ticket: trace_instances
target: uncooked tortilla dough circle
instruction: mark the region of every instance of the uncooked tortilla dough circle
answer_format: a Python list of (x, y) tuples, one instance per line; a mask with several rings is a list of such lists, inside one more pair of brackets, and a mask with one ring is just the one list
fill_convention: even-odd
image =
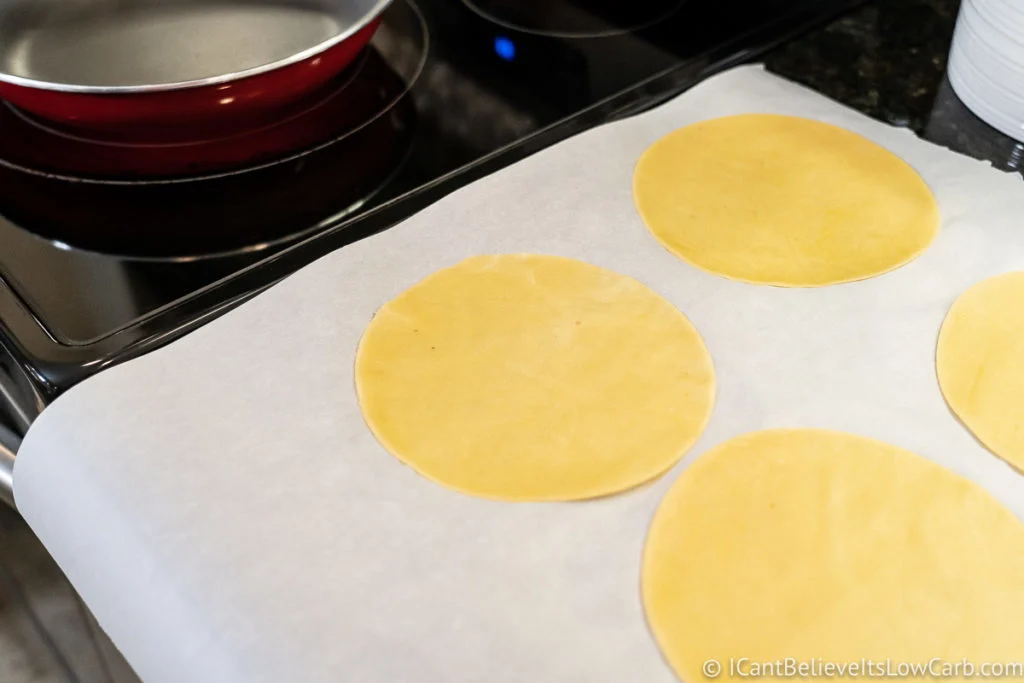
[(811, 119), (767, 114), (744, 114), (704, 121), (676, 130), (657, 141), (642, 154), (634, 173), (633, 194), (641, 218), (658, 241), (677, 257), (707, 272), (750, 283), (794, 287), (814, 287), (860, 280), (893, 270), (922, 254), (937, 235), (939, 217), (937, 205), (928, 187), (910, 166), (882, 147), (849, 131)]
[(491, 255), (470, 258), (430, 275), (383, 306), (367, 327), (357, 352), (355, 374), (359, 403), (368, 426), (387, 450), (427, 478), (467, 494), (510, 501), (558, 501), (590, 498), (627, 490), (660, 475), (677, 462), (701, 433), (713, 407), (714, 385), (712, 362), (698, 333), (685, 316), (664, 299), (634, 279), (572, 259), (538, 255)]
[[(1024, 651), (1024, 630), (1019, 627), (1024, 601), (1024, 525), (978, 485), (916, 455), (879, 441), (821, 429), (757, 431), (731, 440), (700, 456), (671, 487), (654, 516), (645, 547), (642, 571), (642, 596), (649, 624), (668, 662), (686, 683), (708, 680), (701, 668), (707, 660), (716, 659), (722, 667), (718, 681), (743, 680), (753, 665), (785, 659), (819, 667), (816, 674), (760, 677), (768, 680), (874, 678), (886, 663), (954, 663), (1017, 662)], [(861, 666), (862, 660), (876, 664), (875, 676), (864, 670), (855, 676), (824, 673), (823, 664)]]
[(973, 286), (956, 300), (943, 322), (937, 343), (936, 364), (939, 384), (949, 406), (962, 422), (985, 446), (1019, 470), (1024, 470), (1024, 304), (1024, 272), (1014, 272), (991, 278)]

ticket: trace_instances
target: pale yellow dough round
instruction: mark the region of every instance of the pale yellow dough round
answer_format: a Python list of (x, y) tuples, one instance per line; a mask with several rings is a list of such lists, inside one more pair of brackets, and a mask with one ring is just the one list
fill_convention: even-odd
[(713, 364), (697, 331), (679, 310), (636, 280), (577, 260), (543, 255), (491, 255), (471, 258), (432, 274), (383, 306), (369, 324), (357, 351), (355, 374), (359, 402), (368, 426), (387, 450), (429, 479), (468, 494), (510, 501), (554, 501), (584, 499), (623, 491), (658, 476), (675, 464), (703, 430), (712, 408), (714, 392)]
[[(885, 443), (843, 433), (803, 429), (762, 431), (735, 438), (699, 457), (672, 486), (654, 516), (644, 552), (641, 590), (649, 624), (668, 662), (686, 683), (706, 681), (703, 664), (713, 658), (723, 666), (717, 680), (742, 680), (754, 665), (792, 658), (794, 664), (850, 664), (898, 667), (902, 663), (941, 666), (966, 659), (974, 664), (1019, 662), (1024, 656), (1024, 525), (978, 485), (916, 455)], [(821, 675), (792, 677), (787, 680), (872, 678), (863, 668), (858, 676)]]
[(958, 298), (948, 313), (939, 333), (936, 358), (938, 379), (947, 403), (964, 424), (985, 446), (1019, 470), (1024, 470), (1024, 271), (997, 276), (975, 285)]
[(882, 147), (849, 131), (811, 119), (767, 114), (745, 114), (709, 120), (685, 127), (660, 139), (643, 153), (634, 172), (633, 197), (642, 219), (658, 241), (679, 258), (707, 272), (750, 283), (798, 287), (822, 286), (865, 279), (893, 270), (922, 254), (937, 235), (939, 220), (937, 205), (928, 187), (910, 166)]

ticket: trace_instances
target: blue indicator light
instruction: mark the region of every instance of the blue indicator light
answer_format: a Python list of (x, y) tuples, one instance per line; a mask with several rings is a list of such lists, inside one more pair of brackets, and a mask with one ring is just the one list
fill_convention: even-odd
[(499, 36), (494, 38), (494, 49), (496, 54), (502, 59), (506, 61), (511, 61), (514, 59), (516, 50), (514, 43), (506, 37)]

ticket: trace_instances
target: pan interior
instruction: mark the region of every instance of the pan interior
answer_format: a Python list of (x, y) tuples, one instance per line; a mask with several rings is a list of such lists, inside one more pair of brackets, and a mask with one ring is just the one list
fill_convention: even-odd
[(345, 17), (346, 11), (324, 5), (250, 1), (201, 2), (173, 0), (167, 2), (111, 1), (97, 2), (45, 3), (17, 6), (0, 18), (0, 70), (11, 75), (52, 84), (100, 87), (135, 87), (181, 83), (237, 73), (284, 60), (336, 36), (361, 17)]

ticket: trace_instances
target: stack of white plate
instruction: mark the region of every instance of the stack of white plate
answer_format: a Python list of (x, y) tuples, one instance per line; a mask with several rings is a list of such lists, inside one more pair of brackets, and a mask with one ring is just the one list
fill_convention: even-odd
[(948, 76), (957, 95), (977, 116), (996, 129), (1017, 140), (1024, 140), (1024, 0), (963, 0), (954, 36), (948, 67)]

